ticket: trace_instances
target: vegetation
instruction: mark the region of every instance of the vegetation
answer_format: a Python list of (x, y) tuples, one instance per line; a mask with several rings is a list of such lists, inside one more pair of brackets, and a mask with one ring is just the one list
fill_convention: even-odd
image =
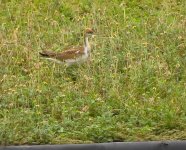
[[(186, 2), (183, 0), (145, 0), (141, 1), (135, 0), (70, 0), (0, 0), (0, 77), (0, 144), (17, 144), (76, 143), (122, 141), (166, 140), (179, 139), (186, 139), (186, 17)], [(91, 40), (93, 48), (90, 60), (83, 65), (66, 68), (62, 65), (57, 64), (41, 59), (38, 54), (39, 51), (48, 49), (56, 51), (60, 51), (71, 45), (80, 45), (84, 42), (82, 32), (87, 27), (93, 27), (96, 31), (96, 37)]]

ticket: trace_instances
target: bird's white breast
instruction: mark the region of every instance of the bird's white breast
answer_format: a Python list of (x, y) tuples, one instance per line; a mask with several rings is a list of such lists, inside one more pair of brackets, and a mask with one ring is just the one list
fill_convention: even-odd
[(68, 59), (64, 61), (69, 65), (76, 63), (82, 63), (86, 61), (88, 57), (88, 53), (86, 53), (81, 56), (75, 59)]

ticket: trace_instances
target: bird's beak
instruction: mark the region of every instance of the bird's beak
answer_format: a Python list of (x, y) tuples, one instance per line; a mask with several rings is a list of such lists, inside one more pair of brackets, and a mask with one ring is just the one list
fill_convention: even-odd
[(92, 38), (93, 38), (97, 35), (95, 35), (93, 33)]

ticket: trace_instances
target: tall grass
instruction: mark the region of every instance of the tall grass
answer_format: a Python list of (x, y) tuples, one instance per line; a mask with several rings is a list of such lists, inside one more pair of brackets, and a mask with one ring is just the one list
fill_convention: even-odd
[[(1, 23), (0, 30), (0, 118), (0, 140), (1, 144), (23, 144), (62, 143), (104, 142), (113, 141), (129, 141), (186, 139), (186, 42), (186, 4), (184, 0), (169, 0), (159, 1), (143, 0), (145, 1), (129, 0), (124, 1), (118, 0), (74, 0), (70, 1), (66, 0), (30, 0), (26, 1), (16, 0), (0, 0), (0, 19)], [(73, 45), (80, 45), (84, 42), (82, 32), (87, 27), (93, 27), (96, 31), (96, 36), (92, 41), (92, 52), (90, 60), (82, 66), (74, 66), (69, 68), (50, 62), (40, 59), (38, 52), (44, 50), (62, 51), (66, 47)]]

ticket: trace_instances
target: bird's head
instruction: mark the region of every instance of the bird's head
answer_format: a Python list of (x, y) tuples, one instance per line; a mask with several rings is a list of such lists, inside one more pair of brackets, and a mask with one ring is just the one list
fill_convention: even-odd
[(94, 30), (90, 28), (86, 28), (85, 31), (85, 35), (88, 36), (92, 36), (94, 34)]

